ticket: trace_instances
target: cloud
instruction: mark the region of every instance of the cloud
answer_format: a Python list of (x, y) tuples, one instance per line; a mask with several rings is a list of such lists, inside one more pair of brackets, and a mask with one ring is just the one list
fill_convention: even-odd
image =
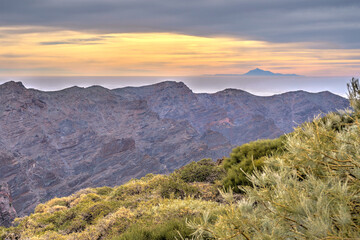
[(0, 54), (0, 58), (22, 58), (29, 57), (29, 55), (21, 54)]
[[(101, 34), (69, 31), (13, 34), (6, 39), (0, 40), (1, 46), (5, 40), (9, 44), (0, 50), (0, 63), (2, 68), (14, 69), (18, 67), (19, 71), (6, 71), (7, 75), (11, 73), (18, 75), (34, 74), (43, 75), (74, 75), (113, 76), (117, 75), (142, 76), (190, 76), (208, 74), (238, 74), (244, 73), (256, 67), (270, 70), (276, 67), (285, 67), (280, 72), (311, 76), (316, 75), (329, 75), (339, 76), (357, 73), (360, 65), (359, 59), (360, 49), (336, 49), (308, 48), (305, 43), (272, 43), (261, 41), (251, 41), (233, 38), (219, 37), (200, 37), (177, 34), (163, 33)], [(28, 71), (27, 68), (34, 68), (34, 71)], [(345, 64), (353, 66), (344, 68)], [(60, 68), (64, 71), (57, 70), (52, 68)], [(0, 75), (5, 75), (3, 70)]]
[(68, 44), (72, 44), (70, 42), (66, 42), (56, 41), (54, 42), (41, 42), (38, 44), (43, 45), (59, 45)]
[(156, 32), (169, 32), (200, 36), (224, 35), (273, 42), (329, 42), (341, 48), (360, 48), (360, 21), (358, 15), (360, 11), (360, 2), (356, 0), (303, 0), (299, 1), (279, 0), (228, 0), (224, 1), (212, 0), (194, 0), (190, 1), (160, 0), (69, 0), (20, 0), (14, 1), (0, 0), (0, 21), (3, 26), (20, 26), (29, 25), (103, 33)]
[(0, 72), (8, 72), (12, 73), (17, 72), (56, 72), (63, 72), (66, 70), (59, 68), (49, 68), (45, 67), (43, 68), (0, 68)]
[(100, 44), (100, 41), (102, 41), (106, 39), (111, 38), (111, 36), (98, 36), (98, 37), (79, 39), (71, 39), (64, 41), (53, 41), (41, 42), (38, 44), (43, 45), (63, 45), (72, 44), (89, 45)]

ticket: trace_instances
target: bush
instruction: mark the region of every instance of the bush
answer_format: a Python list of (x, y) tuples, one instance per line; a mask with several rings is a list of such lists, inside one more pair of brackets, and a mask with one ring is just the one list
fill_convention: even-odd
[(226, 189), (231, 188), (235, 192), (241, 192), (238, 186), (243, 186), (251, 184), (246, 175), (253, 173), (254, 169), (261, 170), (264, 165), (264, 161), (265, 157), (273, 155), (281, 155), (284, 151), (284, 144), (285, 136), (282, 136), (277, 139), (271, 140), (260, 140), (248, 143), (233, 149), (232, 153), (231, 153), (229, 158), (225, 158), (224, 162), (222, 163), (224, 168), (226, 171), (226, 175), (223, 180), (223, 184)]
[(186, 225), (186, 219), (182, 218), (178, 219), (176, 218), (168, 220), (164, 223), (153, 224), (149, 225), (145, 225), (142, 223), (134, 224), (125, 232), (119, 237), (116, 237), (112, 240), (135, 240), (133, 239), (140, 240), (169, 240), (180, 239), (180, 236), (190, 238), (193, 231)]
[(352, 78), (352, 80), (347, 84), (348, 90), (348, 95), (351, 106), (354, 109), (355, 113), (360, 113), (360, 88), (359, 79)]
[(184, 181), (189, 183), (190, 182), (206, 182), (213, 183), (217, 180), (220, 180), (223, 176), (224, 178), (225, 173), (224, 169), (218, 166), (216, 166), (216, 163), (210, 159), (203, 159), (197, 162), (192, 162), (181, 168), (177, 170), (176, 171), (175, 173), (179, 174), (180, 178)]
[(110, 194), (113, 190), (114, 189), (109, 187), (105, 186), (104, 187), (96, 188), (96, 193), (99, 195), (104, 195), (106, 196)]
[(199, 194), (199, 190), (195, 187), (185, 182), (175, 174), (172, 174), (161, 183), (160, 188), (160, 196), (164, 198), (168, 198), (172, 197), (177, 198), (183, 198), (186, 196), (194, 196), (198, 194)]

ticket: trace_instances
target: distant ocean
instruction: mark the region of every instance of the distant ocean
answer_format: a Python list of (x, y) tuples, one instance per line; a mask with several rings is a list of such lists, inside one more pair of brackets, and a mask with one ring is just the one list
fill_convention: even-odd
[(148, 85), (164, 81), (183, 81), (193, 92), (200, 93), (212, 93), (223, 90), (227, 88), (232, 88), (244, 90), (256, 95), (267, 96), (290, 91), (303, 90), (311, 92), (329, 91), (338, 95), (345, 97), (347, 92), (346, 84), (350, 81), (351, 77), (270, 77), (228, 76), (204, 76), (182, 77), (123, 77), (90, 77), (45, 77), (0, 77), (0, 84), (11, 80), (18, 81), (22, 81), (27, 88), (32, 88), (49, 91), (55, 91), (74, 86), (85, 87), (95, 85), (99, 85), (111, 89), (129, 86), (141, 86)]

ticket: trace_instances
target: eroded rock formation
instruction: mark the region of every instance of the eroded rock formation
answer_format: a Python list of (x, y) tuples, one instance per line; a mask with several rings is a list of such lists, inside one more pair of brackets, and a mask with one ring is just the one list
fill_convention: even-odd
[(8, 227), (12, 225), (12, 223), (16, 216), (16, 212), (12, 204), (12, 201), (10, 191), (7, 184), (5, 183), (0, 183), (0, 226), (3, 226)]

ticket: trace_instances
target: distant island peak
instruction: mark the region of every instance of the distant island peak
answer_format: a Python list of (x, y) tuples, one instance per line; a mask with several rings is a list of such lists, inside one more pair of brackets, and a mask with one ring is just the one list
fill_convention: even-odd
[(244, 74), (215, 74), (215, 76), (251, 76), (278, 76), (295, 77), (302, 77), (302, 75), (294, 74), (288, 74), (276, 73), (269, 71), (258, 68), (254, 68), (256, 69), (251, 70)]
[(242, 75), (247, 76), (287, 76), (298, 77), (301, 75), (293, 74), (286, 74), (278, 73), (274, 73), (270, 71), (263, 70), (259, 68), (254, 68), (256, 69), (251, 70), (244, 74)]

